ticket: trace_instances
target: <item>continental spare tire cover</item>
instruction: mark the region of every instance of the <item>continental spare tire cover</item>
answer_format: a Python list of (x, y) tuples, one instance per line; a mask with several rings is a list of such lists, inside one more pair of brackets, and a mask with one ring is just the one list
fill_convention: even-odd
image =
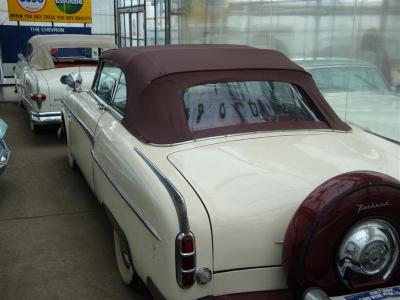
[[(327, 181), (314, 190), (304, 201), (297, 210), (290, 223), (285, 234), (282, 257), (282, 262), (289, 289), (300, 295), (309, 287), (320, 287), (331, 296), (341, 295), (386, 286), (400, 285), (400, 274), (397, 262), (393, 267), (389, 278), (383, 278), (382, 273), (368, 276), (351, 272), (345, 282), (337, 268), (338, 252), (344, 238), (349, 231), (355, 224), (372, 219), (382, 220), (391, 225), (398, 236), (400, 221), (400, 182), (394, 178), (380, 173), (364, 171), (341, 174)], [(392, 259), (398, 262), (398, 252)]]

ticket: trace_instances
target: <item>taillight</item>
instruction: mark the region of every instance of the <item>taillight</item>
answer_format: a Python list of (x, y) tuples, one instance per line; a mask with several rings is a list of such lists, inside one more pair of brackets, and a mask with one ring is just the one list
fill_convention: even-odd
[(44, 94), (31, 94), (31, 97), (32, 101), (38, 102), (42, 102), (42, 101), (46, 100), (46, 95)]
[(176, 269), (177, 279), (178, 283), (181, 288), (188, 288), (194, 284), (195, 280), (196, 264), (196, 260), (195, 239), (193, 233), (180, 233), (176, 239)]

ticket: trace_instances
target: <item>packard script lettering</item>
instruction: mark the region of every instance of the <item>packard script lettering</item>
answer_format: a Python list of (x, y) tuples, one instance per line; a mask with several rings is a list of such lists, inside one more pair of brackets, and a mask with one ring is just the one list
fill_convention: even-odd
[(363, 211), (366, 210), (378, 208), (389, 206), (393, 205), (392, 204), (388, 199), (386, 202), (378, 203), (363, 204), (359, 204), (357, 205), (358, 209), (357, 212), (358, 214)]

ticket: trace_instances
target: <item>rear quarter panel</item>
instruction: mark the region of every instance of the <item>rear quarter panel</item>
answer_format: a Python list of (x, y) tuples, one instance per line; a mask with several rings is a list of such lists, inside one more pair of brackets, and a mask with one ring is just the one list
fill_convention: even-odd
[(186, 201), (191, 229), (196, 238), (197, 258), (197, 269), (204, 267), (212, 268), (212, 243), (211, 230), (207, 214), (199, 199), (192, 189), (172, 165), (166, 159), (166, 150), (144, 145), (135, 138), (111, 114), (106, 113), (99, 122), (99, 126), (96, 132), (94, 153), (128, 197), (152, 225), (160, 237), (160, 241), (154, 237), (128, 205), (116, 191), (98, 165), (94, 164), (94, 171), (95, 191), (99, 201), (105, 204), (112, 213), (123, 230), (129, 242), (136, 270), (144, 283), (149, 276), (155, 284), (167, 299), (193, 299), (212, 294), (212, 284), (202, 286), (197, 284), (186, 290), (179, 288), (176, 280), (175, 263), (175, 239), (179, 232), (178, 217), (172, 199), (158, 178), (136, 151), (135, 147), (143, 153), (171, 180), (179, 191), (183, 194)]

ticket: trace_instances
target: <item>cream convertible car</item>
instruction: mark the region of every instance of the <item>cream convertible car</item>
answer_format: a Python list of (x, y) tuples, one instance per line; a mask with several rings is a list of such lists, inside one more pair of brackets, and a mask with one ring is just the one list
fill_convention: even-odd
[(361, 299), (362, 295), (400, 294), (399, 246), (400, 206), (400, 155), (399, 146), (356, 128), (352, 129), (338, 118), (322, 97), (310, 75), (279, 52), (232, 46), (168, 46), (111, 50), (103, 53), (90, 91), (80, 90), (78, 73), (63, 77), (62, 81), (68, 85), (63, 110), (70, 165), (77, 164), (109, 216), (114, 227), (116, 261), (123, 280), (128, 285), (141, 278), (156, 299), (291, 299), (304, 297), (310, 299)]
[(85, 84), (89, 87), (93, 79), (97, 64), (99, 54), (102, 50), (116, 48), (112, 38), (88, 35), (36, 35), (29, 40), (27, 46), (28, 50), (26, 59), (20, 54), (20, 61), (16, 64), (15, 71), (15, 75), (16, 91), (21, 99), (21, 105), (25, 106), (29, 113), (31, 130), (38, 133), (43, 125), (54, 124), (61, 124), (61, 99), (63, 95), (64, 89), (59, 80), (60, 76), (66, 73), (79, 72), (85, 80)]

